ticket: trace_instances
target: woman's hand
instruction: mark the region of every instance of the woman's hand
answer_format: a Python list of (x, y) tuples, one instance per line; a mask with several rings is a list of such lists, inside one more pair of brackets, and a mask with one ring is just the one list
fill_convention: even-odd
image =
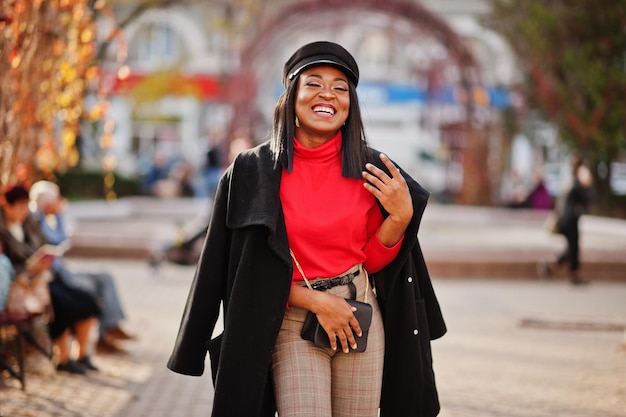
[(406, 182), (400, 171), (391, 161), (386, 155), (381, 153), (380, 156), (381, 160), (388, 169), (391, 175), (391, 178), (382, 170), (370, 163), (366, 164), (366, 171), (363, 172), (363, 177), (366, 181), (363, 186), (371, 192), (389, 214), (381, 226), (378, 235), (379, 240), (386, 246), (390, 247), (396, 244), (402, 237), (413, 216), (413, 206), (411, 196)]
[(54, 260), (54, 256), (44, 256), (35, 263), (29, 266), (27, 270), (29, 274), (33, 276), (45, 271), (50, 270), (53, 264)]
[(328, 335), (330, 341), (330, 345), (333, 350), (337, 350), (337, 338), (342, 350), (347, 353), (349, 352), (349, 347), (356, 349), (357, 345), (354, 335), (361, 336), (362, 332), (359, 323), (353, 313), (356, 311), (344, 298), (331, 294), (299, 286), (292, 286), (288, 302), (291, 306), (303, 308), (316, 314), (319, 322)]
[(337, 350), (337, 341), (338, 339), (342, 349), (345, 353), (349, 353), (349, 346), (356, 350), (357, 344), (354, 335), (361, 336), (362, 332), (358, 321), (354, 315), (355, 308), (350, 305), (344, 298), (332, 294), (320, 293), (325, 296), (324, 301), (318, 311), (314, 311), (320, 324), (327, 334), (330, 341), (330, 345), (333, 350)]
[(25, 289), (28, 289), (30, 285), (30, 278), (28, 272), (21, 272), (23, 273), (19, 273), (11, 285), (15, 285), (21, 287)]

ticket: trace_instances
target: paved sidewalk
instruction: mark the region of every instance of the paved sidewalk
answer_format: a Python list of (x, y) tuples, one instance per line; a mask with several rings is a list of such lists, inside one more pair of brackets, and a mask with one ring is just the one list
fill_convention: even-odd
[[(626, 285), (620, 282), (597, 282), (585, 287), (573, 287), (562, 281), (540, 281), (533, 278), (516, 280), (435, 278), (434, 283), (450, 332), (441, 339), (433, 342), (433, 356), (442, 405), (441, 417), (625, 417), (626, 413), (626, 353), (623, 348), (626, 319)], [(23, 417), (206, 417), (210, 414), (212, 391), (209, 375), (198, 378), (181, 376), (166, 370), (165, 363), (172, 347), (194, 268), (165, 264), (159, 276), (153, 276), (145, 261), (129, 259), (73, 259), (69, 261), (72, 269), (109, 270), (115, 276), (129, 316), (128, 325), (139, 334), (140, 340), (126, 343), (131, 354), (124, 356), (97, 355), (93, 360), (102, 370), (84, 377), (55, 374), (51, 366), (35, 354), (29, 356), (29, 370), (26, 393), (12, 380), (3, 380), (5, 386), (0, 388), (0, 416)], [(590, 324), (614, 324), (609, 330), (577, 330), (567, 323)], [(529, 321), (557, 324), (548, 328), (524, 326)]]
[[(626, 221), (586, 216), (581, 220), (583, 265), (586, 276), (594, 280), (590, 286), (574, 287), (558, 277), (548, 282), (537, 279), (536, 262), (554, 257), (564, 246), (563, 238), (548, 234), (542, 226), (546, 213), (495, 208), (429, 205), (425, 213), (420, 238), (450, 332), (443, 339), (433, 342), (433, 355), (442, 404), (442, 417), (626, 417), (626, 264)], [(128, 313), (130, 328), (139, 334), (140, 340), (127, 343), (129, 356), (97, 355), (93, 360), (102, 370), (84, 377), (56, 374), (52, 365), (37, 354), (28, 355), (27, 391), (21, 391), (15, 380), (0, 379), (0, 417), (207, 417), (210, 413), (212, 394), (210, 376), (186, 377), (169, 372), (165, 366), (174, 340), (194, 268), (165, 264), (158, 276), (147, 266), (149, 252), (177, 238), (181, 226), (195, 220), (201, 226), (209, 212), (209, 200), (132, 198), (108, 204), (101, 201), (72, 203), (69, 213), (75, 222), (74, 245), (68, 261), (74, 270), (108, 270), (114, 275)]]
[(199, 378), (184, 377), (173, 373), (166, 369), (165, 364), (173, 344), (193, 271), (192, 267), (165, 266), (162, 274), (158, 277), (154, 276), (144, 261), (107, 259), (91, 260), (70, 259), (69, 266), (76, 270), (107, 270), (113, 274), (128, 315), (127, 325), (140, 339), (125, 343), (129, 355), (112, 355), (96, 354), (92, 360), (102, 371), (98, 373), (90, 373), (87, 377), (55, 373), (53, 366), (37, 354), (29, 355), (26, 393), (21, 391), (15, 380), (4, 380), (5, 387), (0, 389), (0, 417), (174, 417), (178, 416), (205, 417), (209, 415), (212, 396), (210, 376)]

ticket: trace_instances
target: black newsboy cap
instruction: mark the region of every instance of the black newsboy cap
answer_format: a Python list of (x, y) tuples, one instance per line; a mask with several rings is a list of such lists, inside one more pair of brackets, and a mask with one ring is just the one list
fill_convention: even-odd
[(357, 64), (353, 56), (344, 48), (336, 43), (325, 41), (319, 41), (304, 45), (295, 52), (287, 61), (284, 66), (283, 73), (283, 84), (285, 87), (304, 70), (313, 66), (328, 65), (335, 67), (342, 71), (356, 86), (359, 79), (359, 72)]

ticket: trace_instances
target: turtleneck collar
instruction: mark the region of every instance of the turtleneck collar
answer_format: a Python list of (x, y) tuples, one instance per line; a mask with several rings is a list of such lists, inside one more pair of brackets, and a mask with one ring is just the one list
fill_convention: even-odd
[(337, 158), (341, 151), (342, 141), (342, 133), (340, 129), (336, 135), (325, 143), (315, 148), (310, 148), (306, 147), (294, 137), (294, 155), (295, 157), (309, 160), (322, 162)]

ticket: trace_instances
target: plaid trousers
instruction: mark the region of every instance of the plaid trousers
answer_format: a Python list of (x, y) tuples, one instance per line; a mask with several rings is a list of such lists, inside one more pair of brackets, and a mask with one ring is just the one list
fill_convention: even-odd
[[(339, 347), (336, 352), (328, 348), (317, 347), (309, 341), (302, 339), (300, 333), (308, 310), (293, 307), (287, 311), (283, 320), (273, 353), (272, 370), (277, 408), (279, 417), (377, 417), (378, 413), (381, 391), (384, 354), (384, 331), (381, 314), (372, 288), (369, 286), (368, 302), (373, 306), (373, 315), (368, 337), (367, 351), (360, 353), (343, 353)], [(357, 300), (363, 301), (367, 273), (360, 273), (354, 280), (357, 290)], [(331, 288), (326, 292), (346, 298), (350, 297), (348, 285)]]

